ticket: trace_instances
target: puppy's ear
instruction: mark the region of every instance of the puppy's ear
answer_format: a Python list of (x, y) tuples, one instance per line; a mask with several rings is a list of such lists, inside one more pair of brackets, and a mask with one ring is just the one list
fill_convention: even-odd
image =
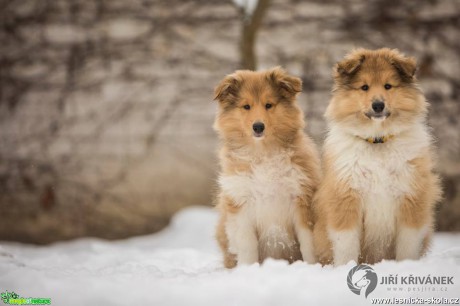
[(268, 76), (269, 80), (283, 98), (290, 99), (294, 98), (296, 95), (302, 91), (302, 82), (300, 78), (288, 75), (285, 70), (278, 66), (268, 71)]
[(343, 76), (350, 76), (357, 72), (360, 68), (365, 59), (365, 55), (358, 51), (352, 53), (336, 64), (335, 70), (336, 74), (336, 77)]
[(395, 67), (402, 79), (408, 81), (412, 81), (414, 78), (417, 67), (417, 63), (415, 58), (411, 57), (407, 57), (395, 50), (395, 52), (392, 58), (391, 59), (391, 64)]
[(235, 100), (238, 96), (238, 92), (240, 88), (241, 84), (241, 80), (237, 73), (232, 73), (234, 74), (227, 75), (216, 87), (214, 91), (214, 100), (218, 100), (220, 102), (231, 102)]

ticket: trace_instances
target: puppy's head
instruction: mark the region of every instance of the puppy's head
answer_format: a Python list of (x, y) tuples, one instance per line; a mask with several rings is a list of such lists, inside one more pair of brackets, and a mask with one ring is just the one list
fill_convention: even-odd
[(396, 50), (384, 48), (376, 50), (359, 49), (352, 52), (334, 67), (334, 79), (335, 83), (332, 100), (326, 112), (326, 117), (330, 120), (341, 124), (346, 127), (357, 127), (361, 129), (376, 130), (384, 128), (391, 129), (403, 125), (407, 125), (425, 116), (427, 109), (426, 101), (418, 88), (415, 76), (416, 62), (414, 58), (405, 56)]
[(265, 71), (257, 72), (241, 70), (225, 77), (215, 89), (215, 98), (219, 103), (219, 109), (214, 126), (223, 140), (235, 146), (242, 146), (254, 143), (289, 142), (303, 127), (303, 115), (296, 102), (296, 97), (303, 87), (300, 79), (289, 75), (279, 67)]

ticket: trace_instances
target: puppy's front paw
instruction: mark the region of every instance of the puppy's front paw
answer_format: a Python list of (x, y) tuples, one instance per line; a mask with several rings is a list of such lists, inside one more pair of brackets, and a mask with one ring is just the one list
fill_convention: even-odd
[(333, 258), (334, 266), (338, 266), (346, 264), (351, 261), (359, 262), (358, 261), (360, 250), (360, 237), (358, 229), (353, 229), (349, 230), (329, 230), (329, 236), (332, 243), (333, 251)]

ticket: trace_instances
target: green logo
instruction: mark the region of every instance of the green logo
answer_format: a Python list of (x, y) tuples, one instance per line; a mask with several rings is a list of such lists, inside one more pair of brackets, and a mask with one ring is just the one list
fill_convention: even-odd
[(51, 298), (25, 298), (21, 297), (17, 294), (14, 292), (9, 292), (8, 291), (0, 293), (1, 300), (6, 304), (13, 305), (50, 305), (51, 303)]

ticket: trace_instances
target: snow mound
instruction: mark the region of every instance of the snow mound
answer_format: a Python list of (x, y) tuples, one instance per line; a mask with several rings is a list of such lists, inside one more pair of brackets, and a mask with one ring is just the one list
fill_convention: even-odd
[(440, 276), (453, 277), (454, 284), (425, 286), (396, 286), (378, 284), (376, 289), (366, 298), (352, 293), (347, 286), (347, 275), (354, 263), (335, 268), (330, 266), (308, 265), (300, 261), (288, 266), (286, 261), (268, 260), (262, 265), (256, 264), (229, 270), (223, 268), (219, 251), (213, 237), (217, 216), (214, 210), (203, 207), (190, 207), (176, 214), (168, 228), (156, 234), (112, 242), (89, 238), (42, 247), (12, 243), (0, 243), (0, 291), (13, 291), (23, 297), (50, 297), (53, 305), (129, 305), (142, 303), (148, 305), (252, 305), (371, 305), (371, 298), (429, 298), (433, 297), (450, 298), (460, 297), (460, 234), (436, 233), (431, 253), (419, 261), (406, 261), (402, 262), (386, 261), (372, 266), (380, 278), (387, 275)]

